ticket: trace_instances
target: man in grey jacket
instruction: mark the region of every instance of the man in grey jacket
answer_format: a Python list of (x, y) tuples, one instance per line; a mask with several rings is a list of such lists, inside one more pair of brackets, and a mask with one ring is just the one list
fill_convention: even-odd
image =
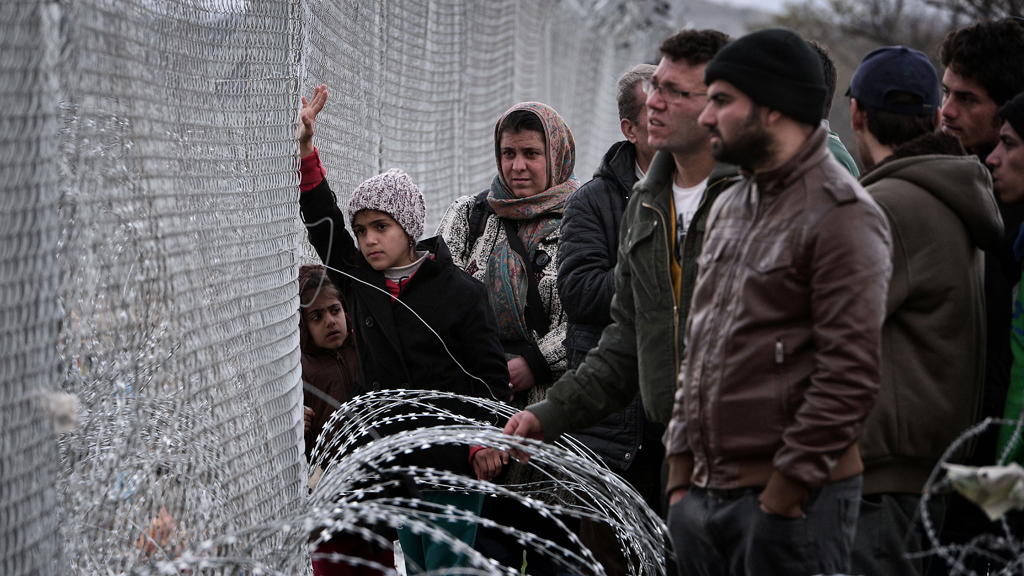
[[(938, 76), (925, 54), (905, 47), (887, 47), (866, 55), (850, 82), (851, 122), (866, 173), (860, 180), (885, 213), (893, 237), (893, 275), (888, 292), (882, 336), (882, 367), (879, 400), (865, 423), (860, 448), (865, 467), (863, 494), (853, 556), (853, 573), (886, 576), (926, 574), (925, 559), (906, 556), (929, 548), (922, 524), (914, 521), (926, 480), (950, 443), (977, 421), (984, 384), (985, 349), (984, 251), (1002, 238), (1003, 227), (987, 170), (975, 157), (968, 156), (955, 135), (937, 131), (940, 101)], [(930, 497), (931, 523), (941, 527), (946, 499), (941, 496)], [(960, 452), (951, 461), (962, 463), (967, 455)]]
[(848, 573), (864, 468), (857, 447), (862, 425), (875, 400), (879, 380), (881, 328), (891, 268), (891, 243), (885, 216), (868, 194), (826, 149), (827, 132), (820, 124), (826, 90), (818, 57), (800, 36), (778, 28), (754, 32), (724, 47), (704, 70), (710, 100), (699, 121), (710, 130), (715, 159), (741, 165), (745, 179), (722, 194), (710, 213), (686, 333), (686, 349), (668, 435), (669, 485), (672, 503), (668, 524), (683, 575), (804, 575)]

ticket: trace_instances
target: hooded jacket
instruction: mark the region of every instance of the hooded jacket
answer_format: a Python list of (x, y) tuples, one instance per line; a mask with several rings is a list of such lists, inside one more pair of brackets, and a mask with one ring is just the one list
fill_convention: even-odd
[[(300, 325), (300, 341), (302, 372), (302, 380), (340, 403), (346, 402), (355, 383), (357, 370), (357, 353), (351, 328), (341, 347), (337, 350), (328, 350), (315, 345), (310, 337), (308, 328), (304, 321)], [(307, 459), (311, 457), (313, 446), (336, 408), (304, 388), (303, 395), (303, 404), (313, 410), (314, 414), (305, 448)]]
[(632, 189), (638, 180), (636, 173), (636, 147), (627, 140), (615, 144), (607, 151), (592, 180), (582, 185), (567, 201), (561, 227), (562, 240), (559, 245), (558, 291), (568, 318), (565, 343), (566, 348), (585, 352), (596, 346), (604, 327), (611, 323), (610, 307), (614, 291), (614, 269), (617, 262), (617, 247), (621, 220)]
[[(557, 284), (560, 300), (568, 318), (565, 343), (568, 369), (572, 370), (578, 367), (586, 353), (597, 345), (603, 328), (611, 322), (610, 308), (614, 291), (614, 272), (617, 261), (617, 246), (622, 217), (632, 189), (638, 180), (636, 173), (636, 146), (628, 141), (614, 143), (606, 153), (593, 178), (578, 189), (566, 203), (562, 224)], [(658, 439), (664, 428), (645, 422), (641, 403), (638, 397), (627, 407), (594, 426), (572, 434), (601, 457), (607, 465), (618, 472), (627, 470), (643, 441), (645, 425), (650, 436)]]
[[(886, 492), (920, 493), (926, 479), (948, 446), (978, 419), (984, 381), (985, 353), (984, 250), (996, 244), (1004, 233), (988, 170), (974, 156), (967, 156), (956, 137), (937, 132), (906, 143), (860, 180), (881, 208), (889, 221), (893, 242), (893, 273), (888, 293), (882, 337), (881, 381), (878, 401), (866, 421), (860, 445), (865, 468), (863, 489), (866, 494)], [(967, 455), (960, 453), (952, 461), (961, 463)]]

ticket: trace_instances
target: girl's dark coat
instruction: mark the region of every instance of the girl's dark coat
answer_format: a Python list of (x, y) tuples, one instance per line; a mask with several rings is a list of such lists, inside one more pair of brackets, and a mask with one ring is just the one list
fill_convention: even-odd
[[(375, 270), (366, 262), (345, 226), (345, 217), (325, 179), (317, 187), (300, 195), (301, 214), (308, 227), (309, 240), (328, 268), (327, 274), (341, 291), (352, 318), (359, 360), (357, 381), (351, 391), (351, 398), (370, 391), (394, 389), (439, 390), (469, 396), (507, 400), (509, 376), (506, 361), (484, 285), (454, 265), (449, 251), (440, 236), (421, 241), (417, 248), (431, 253), (411, 279), (405, 283), (399, 297), (409, 308), (392, 299), (387, 290), (383, 273)], [(434, 466), (468, 475), (472, 472), (466, 446), (432, 448), (428, 459), (415, 458), (411, 463)], [(494, 424), (501, 424), (493, 414), (459, 401), (441, 407)], [(431, 425), (428, 420), (402, 421), (379, 431), (384, 434)], [(444, 345), (469, 373), (482, 379), (486, 385), (466, 374), (445, 351)], [(437, 335), (432, 332), (408, 308), (416, 312)], [(330, 269), (342, 270), (361, 282)]]

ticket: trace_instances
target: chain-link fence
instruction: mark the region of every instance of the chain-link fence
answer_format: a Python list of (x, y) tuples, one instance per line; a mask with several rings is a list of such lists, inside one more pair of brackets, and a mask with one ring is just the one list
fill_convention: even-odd
[(77, 573), (116, 574), (151, 566), (216, 537), (216, 556), (299, 574), (308, 565), (300, 543), (255, 529), (289, 517), (304, 506), (305, 465), (302, 454), (296, 271), (306, 241), (298, 218), (295, 127), (300, 95), (325, 82), (333, 95), (318, 123), (318, 142), (333, 184), (344, 197), (362, 180), (393, 166), (407, 170), (427, 195), (429, 231), (453, 199), (485, 189), (494, 172), (493, 127), (501, 112), (520, 100), (543, 100), (563, 114), (577, 138), (577, 176), (586, 181), (618, 133), (613, 81), (629, 65), (655, 57), (657, 42), (668, 33), (659, 2), (591, 0), (350, 0), (6, 0), (0, 4), (0, 496), (0, 572), (6, 575)]

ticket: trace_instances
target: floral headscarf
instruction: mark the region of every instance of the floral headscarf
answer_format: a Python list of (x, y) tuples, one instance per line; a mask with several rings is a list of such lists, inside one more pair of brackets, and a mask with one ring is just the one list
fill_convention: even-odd
[[(560, 226), (562, 209), (570, 194), (580, 186), (573, 173), (575, 161), (575, 144), (569, 128), (555, 110), (543, 103), (527, 102), (514, 105), (497, 122), (494, 136), (496, 160), (498, 171), (492, 182), (488, 202), (498, 217), (519, 221), (519, 236), (527, 250), (532, 253), (538, 242)], [(519, 110), (527, 110), (537, 115), (543, 125), (550, 187), (542, 192), (526, 198), (516, 198), (502, 175), (499, 128), (509, 114)], [(526, 296), (528, 287), (524, 264), (504, 237), (495, 246), (488, 260), (486, 278), (489, 289), (489, 299), (498, 321), (500, 337), (504, 340), (531, 340), (525, 321)]]
[[(494, 143), (497, 172), (497, 182), (510, 198), (515, 198), (502, 173), (500, 142), (501, 135), (499, 130), (503, 122), (511, 113), (521, 110), (533, 112), (540, 120), (544, 128), (544, 134), (547, 156), (547, 173), (550, 179), (549, 187), (543, 194), (563, 186), (574, 180), (573, 175), (575, 160), (575, 146), (572, 133), (559, 114), (551, 107), (539, 102), (525, 102), (513, 106), (500, 117), (495, 126)], [(578, 187), (578, 181), (573, 188)]]

